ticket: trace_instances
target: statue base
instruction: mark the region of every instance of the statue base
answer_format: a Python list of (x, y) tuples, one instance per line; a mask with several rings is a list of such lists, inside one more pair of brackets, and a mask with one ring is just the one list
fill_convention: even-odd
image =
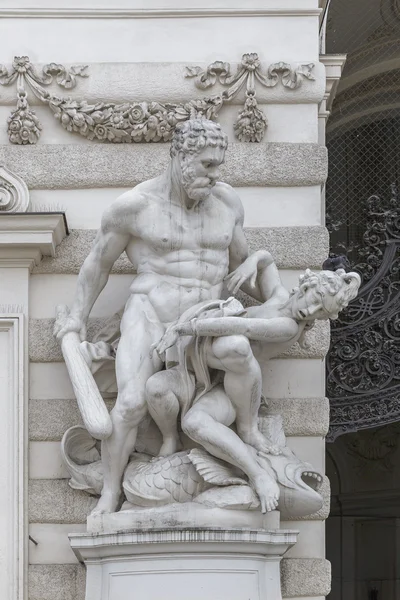
[(171, 527), (160, 529), (138, 530), (120, 533), (83, 533), (70, 535), (71, 546), (79, 560), (85, 563), (87, 569), (86, 600), (166, 600), (224, 600), (281, 600), (279, 563), (283, 555), (296, 541), (298, 532), (289, 530), (190, 528), (183, 529)]
[(264, 514), (259, 510), (251, 510), (210, 507), (194, 502), (178, 503), (158, 507), (146, 508), (131, 507), (126, 502), (121, 512), (106, 514), (90, 515), (87, 520), (87, 532), (92, 533), (116, 533), (128, 531), (156, 529), (163, 530), (167, 528), (192, 529), (207, 529), (211, 528), (222, 529), (249, 529), (274, 530), (280, 528), (280, 511), (274, 511)]

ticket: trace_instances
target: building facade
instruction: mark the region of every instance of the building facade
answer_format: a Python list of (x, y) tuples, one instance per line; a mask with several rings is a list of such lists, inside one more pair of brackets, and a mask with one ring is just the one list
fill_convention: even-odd
[[(2, 483), (0, 491), (1, 521), (4, 534), (0, 547), (0, 596), (14, 600), (84, 600), (86, 570), (71, 550), (68, 534), (83, 532), (94, 499), (68, 486), (68, 474), (61, 460), (60, 441), (65, 430), (81, 421), (60, 348), (52, 335), (56, 305), (72, 303), (79, 269), (88, 253), (104, 209), (123, 192), (160, 173), (166, 165), (173, 124), (199, 110), (219, 121), (230, 139), (222, 179), (236, 189), (244, 205), (246, 237), (251, 250), (267, 248), (276, 259), (285, 286), (294, 287), (305, 268), (320, 269), (329, 252), (324, 203), (328, 161), (325, 145), (325, 125), (345, 60), (343, 54), (325, 54), (320, 35), (326, 8), (315, 0), (272, 0), (180, 2), (176, 0), (124, 1), (76, 0), (66, 3), (43, 2), (40, 7), (28, 0), (0, 5), (1, 88), (0, 95), (1, 192), (0, 215), (1, 394), (0, 447)], [(324, 472), (329, 407), (325, 394), (324, 358), (329, 348), (329, 325), (320, 321), (309, 334), (309, 348), (293, 347), (288, 353), (270, 361), (264, 370), (264, 391), (272, 414), (281, 413), (289, 447), (302, 459)], [(324, 507), (315, 514), (295, 521), (282, 521), (280, 528), (300, 531), (298, 540), (281, 561), (282, 594), (284, 598), (321, 600), (330, 592), (330, 566), (325, 557), (325, 521), (329, 513), (329, 480), (325, 478), (322, 489)], [(115, 263), (109, 282), (91, 313), (91, 334), (125, 305), (134, 272), (124, 258)], [(239, 83), (219, 74), (240, 72), (244, 74)], [(256, 111), (248, 106), (256, 98)], [(112, 391), (106, 402), (113, 403)]]

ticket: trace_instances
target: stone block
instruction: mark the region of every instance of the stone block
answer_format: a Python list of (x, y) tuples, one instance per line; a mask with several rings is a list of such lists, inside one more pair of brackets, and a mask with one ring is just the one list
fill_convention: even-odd
[(331, 567), (329, 561), (322, 559), (302, 559), (298, 558), (294, 559), (286, 559), (284, 558), (281, 563), (281, 576), (282, 596), (288, 598), (294, 598), (306, 596), (325, 596), (329, 594), (331, 585)]
[(94, 507), (96, 499), (84, 492), (70, 488), (67, 480), (61, 479), (55, 480), (30, 480), (29, 485), (29, 523), (85, 523), (88, 514)]
[[(29, 324), (29, 357), (32, 362), (62, 362), (63, 358), (60, 346), (56, 339), (53, 336), (54, 319), (30, 319)], [(306, 339), (308, 344), (307, 348), (300, 347), (297, 343), (289, 350), (279, 356), (283, 358), (324, 358), (329, 349), (330, 333), (330, 327), (328, 322), (318, 321), (315, 325), (306, 335)], [(96, 333), (104, 326), (107, 319), (98, 318), (94, 319), (89, 319), (88, 330), (88, 339), (91, 340)]]
[[(157, 176), (166, 168), (169, 158), (169, 144), (48, 144), (25, 146), (0, 145), (0, 163), (5, 165), (24, 179), (30, 189), (60, 189), (122, 187), (133, 187), (139, 183)], [(236, 142), (229, 145), (226, 155), (226, 162), (221, 169), (221, 180), (233, 186), (310, 186), (324, 183), (327, 176), (327, 149), (319, 144), (305, 143), (288, 143), (284, 142), (249, 144)]]
[(268, 406), (260, 408), (260, 416), (271, 414), (278, 414), (282, 415), (285, 434), (288, 436), (326, 436), (329, 426), (329, 400), (326, 398), (303, 398), (297, 399), (293, 398), (282, 398), (280, 399), (268, 399)]
[[(260, 249), (268, 249), (272, 254), (279, 268), (284, 269), (291, 269), (320, 268), (329, 251), (329, 238), (327, 230), (323, 227), (317, 226), (299, 226), (295, 227), (244, 228), (250, 252)], [(96, 235), (96, 230), (86, 229), (76, 229), (71, 231), (69, 236), (63, 240), (57, 248), (55, 257), (44, 257), (40, 263), (34, 267), (34, 273), (77, 274), (90, 251), (94, 239)], [(113, 266), (112, 273), (127, 274), (134, 273), (134, 268), (124, 253)]]
[[(29, 600), (84, 600), (86, 573), (85, 567), (81, 565), (29, 565)], [(284, 558), (281, 563), (281, 582), (283, 598), (315, 597), (319, 598), (328, 594), (330, 590), (331, 571), (329, 561), (322, 559), (314, 559)]]
[[(262, 407), (260, 413), (261, 419), (264, 414), (282, 414), (284, 429), (287, 436), (323, 436), (327, 434), (329, 423), (329, 401), (325, 398), (283, 398), (279, 399), (268, 399), (268, 408)], [(42, 400), (30, 400), (29, 407), (29, 437), (31, 441), (59, 441), (67, 429), (75, 425), (83, 425), (77, 404), (76, 399), (62, 400), (54, 400), (44, 399)], [(112, 400), (107, 400), (106, 404), (110, 410), (114, 404)]]
[(28, 596), (29, 600), (84, 600), (85, 596), (85, 589), (86, 569), (84, 565), (55, 565), (51, 564), (47, 565), (29, 565), (28, 580)]
[(248, 228), (245, 229), (246, 238), (249, 246), (250, 253), (259, 249), (266, 249), (271, 252), (278, 267), (282, 269), (298, 269), (313, 268), (320, 269), (329, 251), (329, 235), (326, 228), (318, 226), (299, 226), (295, 227)]

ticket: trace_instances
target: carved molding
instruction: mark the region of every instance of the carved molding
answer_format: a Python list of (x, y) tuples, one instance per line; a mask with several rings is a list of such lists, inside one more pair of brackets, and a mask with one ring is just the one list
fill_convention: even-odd
[(318, 8), (297, 8), (289, 7), (275, 8), (252, 6), (247, 3), (246, 7), (239, 8), (234, 6), (226, 8), (214, 7), (178, 8), (166, 8), (150, 7), (146, 2), (146, 8), (126, 8), (125, 6), (109, 8), (104, 8), (103, 4), (95, 7), (91, 1), (89, 6), (84, 6), (85, 2), (78, 8), (63, 6), (56, 8), (52, 7), (28, 8), (24, 2), (19, 8), (14, 0), (12, 7), (0, 8), (0, 18), (73, 18), (128, 19), (175, 18), (233, 17), (241, 18), (246, 17), (300, 17), (319, 16), (322, 10)]
[(23, 314), (7, 313), (0, 313), (0, 338), (4, 358), (0, 366), (0, 378), (2, 382), (0, 393), (1, 418), (0, 423), (0, 463), (2, 475), (2, 484), (0, 488), (0, 502), (2, 509), (3, 524), (0, 545), (0, 585), (1, 597), (22, 600), (27, 600), (27, 569), (28, 565), (27, 546), (28, 535), (27, 506), (28, 471), (27, 466), (27, 425), (26, 418), (28, 401), (26, 384), (27, 364), (25, 350), (26, 342)]
[(23, 179), (8, 169), (4, 165), (0, 165), (0, 213), (5, 212), (9, 213), (20, 212), (25, 212), (28, 210), (29, 202), (29, 191)]
[(15, 57), (11, 70), (0, 64), (0, 85), (7, 86), (17, 82), (17, 105), (8, 120), (8, 131), (10, 143), (19, 145), (34, 144), (38, 141), (42, 127), (34, 111), (29, 105), (27, 94), (28, 87), (38, 99), (49, 107), (66, 131), (79, 134), (87, 139), (105, 142), (121, 143), (170, 141), (175, 127), (179, 122), (198, 116), (215, 120), (223, 105), (230, 102), (242, 88), (246, 85), (246, 100), (234, 126), (236, 136), (240, 141), (259, 142), (263, 139), (267, 125), (267, 118), (257, 106), (255, 80), (265, 87), (274, 87), (280, 83), (290, 91), (299, 88), (304, 78), (314, 81), (313, 63), (294, 66), (281, 62), (270, 65), (264, 74), (261, 69), (261, 64), (256, 52), (244, 55), (236, 73), (232, 73), (230, 64), (217, 60), (204, 70), (200, 67), (187, 67), (186, 77), (194, 77), (196, 86), (201, 89), (211, 88), (216, 81), (229, 88), (220, 93), (182, 103), (166, 103), (146, 101), (115, 103), (102, 101), (90, 105), (87, 100), (79, 100), (52, 94), (46, 88), (55, 78), (58, 85), (68, 90), (76, 86), (77, 77), (88, 77), (86, 65), (76, 65), (67, 69), (63, 65), (52, 63), (44, 66), (41, 73), (35, 68), (27, 56)]

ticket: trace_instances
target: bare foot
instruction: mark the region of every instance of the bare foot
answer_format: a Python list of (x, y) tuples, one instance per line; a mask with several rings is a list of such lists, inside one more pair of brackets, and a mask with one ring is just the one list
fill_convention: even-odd
[(259, 452), (262, 452), (267, 454), (278, 455), (282, 454), (282, 451), (279, 446), (274, 444), (266, 437), (257, 428), (247, 433), (240, 433), (240, 436), (243, 441), (254, 448)]
[(96, 506), (91, 513), (92, 516), (100, 514), (107, 514), (115, 512), (119, 503), (120, 494), (103, 493), (100, 498)]
[(270, 476), (262, 472), (261, 474), (251, 479), (251, 482), (260, 500), (262, 514), (276, 509), (278, 504), (280, 494), (278, 485), (276, 483)]
[(169, 456), (177, 452), (183, 448), (182, 444), (179, 437), (164, 437), (163, 442), (158, 454), (158, 457), (164, 457)]

